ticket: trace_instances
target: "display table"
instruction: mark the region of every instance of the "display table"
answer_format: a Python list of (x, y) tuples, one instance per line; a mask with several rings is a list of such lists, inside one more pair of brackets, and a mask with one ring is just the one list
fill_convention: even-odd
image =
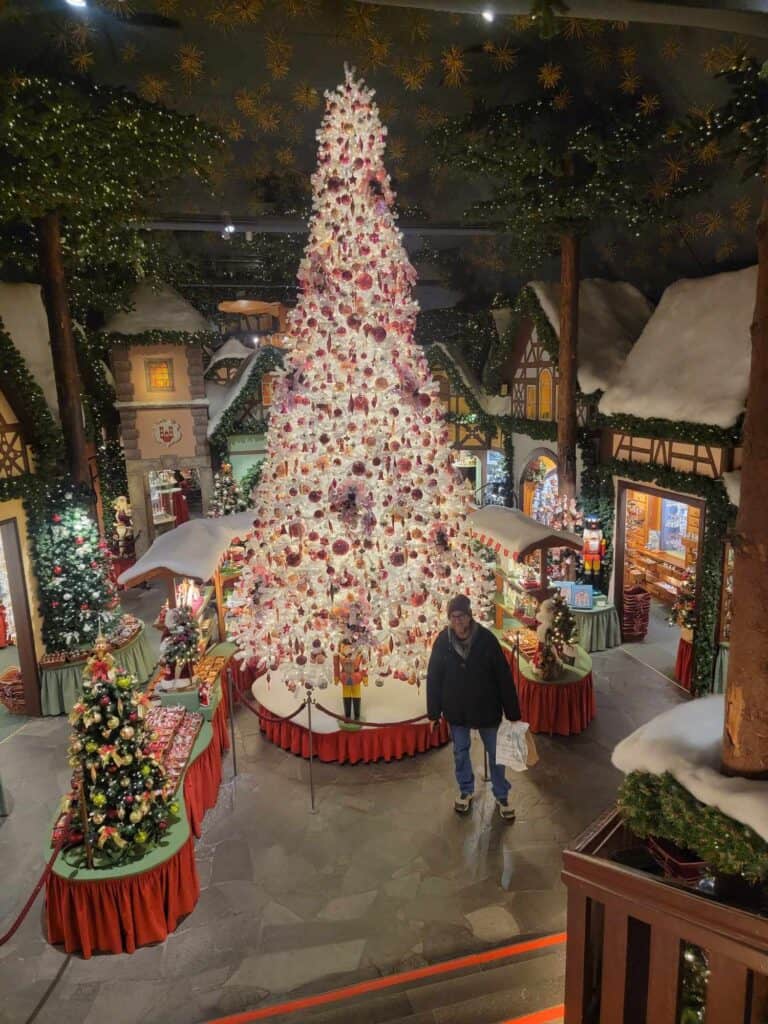
[(380, 760), (389, 761), (417, 754), (446, 744), (450, 738), (448, 723), (442, 718), (434, 731), (428, 721), (399, 725), (395, 724), (379, 728), (365, 727), (355, 732), (340, 731), (327, 733), (310, 733), (308, 729), (291, 722), (278, 721), (262, 708), (261, 730), (269, 741), (294, 754), (308, 758), (310, 753), (310, 735), (313, 743), (312, 752), (320, 761), (344, 763), (373, 762)]
[(510, 664), (517, 689), (522, 719), (528, 722), (532, 732), (563, 735), (575, 735), (585, 730), (596, 714), (596, 706), (593, 687), (592, 661), (587, 652), (578, 646), (575, 664), (571, 666), (563, 666), (562, 673), (558, 680), (546, 682), (536, 678), (534, 666), (522, 655), (501, 643)]
[[(84, 656), (81, 660), (68, 662), (55, 666), (40, 666), (41, 692), (41, 707), (43, 715), (68, 714), (72, 706), (79, 698), (82, 692), (82, 674), (86, 659)], [(143, 625), (139, 633), (124, 646), (113, 651), (116, 663), (130, 673), (136, 676), (141, 685), (151, 677), (155, 667), (155, 659)]]
[(613, 604), (607, 604), (601, 607), (597, 606), (591, 609), (570, 608), (579, 629), (580, 646), (587, 652), (594, 652), (601, 651), (619, 646), (622, 642), (620, 626), (616, 609)]
[(67, 864), (64, 853), (58, 856), (46, 883), (46, 922), (48, 941), (54, 944), (63, 943), (66, 953), (80, 952), (87, 959), (95, 952), (112, 953), (134, 952), (138, 947), (162, 941), (195, 906), (200, 890), (194, 855), (194, 837), (199, 837), (205, 812), (215, 805), (222, 774), (222, 752), (229, 747), (226, 689), (217, 686), (215, 711), (210, 722), (203, 721), (175, 799), (180, 803), (179, 819), (169, 828), (163, 842), (138, 861), (108, 869), (77, 868)]
[(719, 647), (716, 659), (713, 684), (713, 693), (724, 693), (726, 686), (728, 670), (729, 654), (729, 642), (722, 642)]
[(678, 645), (675, 668), (675, 679), (679, 684), (690, 693), (693, 673), (693, 644), (681, 636)]

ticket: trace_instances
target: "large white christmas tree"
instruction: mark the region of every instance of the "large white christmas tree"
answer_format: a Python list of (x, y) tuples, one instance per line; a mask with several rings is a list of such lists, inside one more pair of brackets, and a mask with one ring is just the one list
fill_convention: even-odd
[(289, 319), (287, 366), (277, 383), (270, 419), (268, 452), (256, 497), (251, 557), (240, 581), (238, 596), (242, 611), (230, 630), (246, 656), (259, 658), (289, 682), (303, 678), (327, 682), (340, 640), (352, 638), (366, 654), (370, 681), (379, 685), (389, 677), (419, 684), (424, 678), (431, 640), (444, 623), (446, 603), (452, 594), (468, 593), (478, 617), (487, 617), (491, 598), (487, 569), (472, 553), (466, 519), (471, 493), (452, 464), (448, 432), (438, 405), (438, 388), (413, 337), (418, 307), (411, 294), (417, 276), (407, 257), (392, 208), (394, 197), (383, 161), (386, 134), (370, 91), (347, 70), (345, 83), (326, 95), (326, 114), (319, 132), (319, 166), (313, 177), (313, 211), (307, 248), (298, 275), (300, 298)]

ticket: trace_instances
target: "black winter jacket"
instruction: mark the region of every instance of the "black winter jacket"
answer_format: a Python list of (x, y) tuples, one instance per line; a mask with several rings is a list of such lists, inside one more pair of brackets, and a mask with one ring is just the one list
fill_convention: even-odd
[(516, 690), (510, 668), (499, 642), (490, 630), (477, 624), (477, 632), (465, 661), (452, 644), (449, 628), (444, 629), (437, 638), (432, 648), (427, 675), (427, 706), (429, 719), (437, 720), (442, 714), (449, 723), (477, 729), (498, 726), (503, 713), (509, 720), (520, 720), (520, 710)]

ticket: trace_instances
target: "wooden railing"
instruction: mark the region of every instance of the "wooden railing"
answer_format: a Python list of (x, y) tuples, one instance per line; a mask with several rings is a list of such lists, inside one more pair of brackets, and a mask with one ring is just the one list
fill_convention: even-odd
[(710, 974), (706, 990), (706, 1024), (766, 1024), (768, 1020), (768, 919), (709, 899), (679, 885), (608, 860), (611, 853), (638, 843), (627, 834), (615, 811), (608, 811), (564, 853), (563, 879), (568, 889), (565, 1024), (680, 1024), (682, 950), (685, 943), (705, 950)]

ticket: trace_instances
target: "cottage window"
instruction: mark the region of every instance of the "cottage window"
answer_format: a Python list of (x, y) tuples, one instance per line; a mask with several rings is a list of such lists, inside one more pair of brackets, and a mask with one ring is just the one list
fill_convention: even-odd
[(537, 418), (537, 388), (535, 384), (527, 384), (526, 389), (525, 414), (526, 418), (531, 419)]
[(145, 367), (146, 387), (148, 392), (165, 392), (174, 390), (174, 380), (172, 359), (146, 359), (144, 363)]
[(552, 371), (545, 369), (540, 372), (539, 381), (539, 418), (545, 420), (551, 420), (553, 417), (553, 388)]

